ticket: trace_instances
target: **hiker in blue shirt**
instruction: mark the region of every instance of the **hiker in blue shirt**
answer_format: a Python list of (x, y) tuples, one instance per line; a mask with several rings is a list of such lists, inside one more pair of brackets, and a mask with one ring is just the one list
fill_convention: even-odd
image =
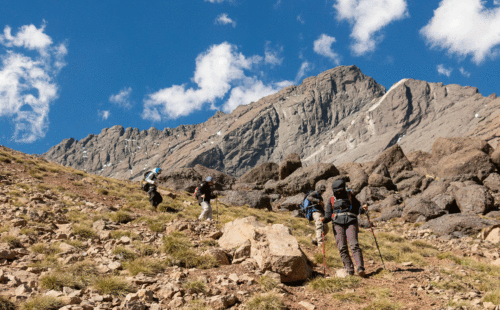
[(315, 229), (316, 233), (315, 237), (312, 241), (313, 245), (322, 246), (324, 241), (323, 234), (325, 237), (329, 230), (328, 225), (323, 225), (324, 213), (325, 213), (324, 209), (324, 205), (322, 195), (326, 190), (326, 186), (322, 184), (317, 187), (315, 191), (310, 192), (306, 198), (311, 203), (313, 210), (312, 214), (312, 218), (315, 223)]
[(344, 180), (337, 180), (332, 183), (333, 196), (327, 203), (325, 216), (323, 223), (328, 223), (331, 219), (333, 226), (333, 230), (338, 248), (345, 268), (350, 275), (354, 275), (354, 266), (349, 254), (348, 245), (351, 249), (354, 260), (357, 266), (358, 275), (364, 278), (365, 274), (364, 262), (358, 239), (358, 232), (359, 232), (357, 215), (364, 213), (367, 209), (367, 205), (362, 206), (353, 194), (347, 190)]

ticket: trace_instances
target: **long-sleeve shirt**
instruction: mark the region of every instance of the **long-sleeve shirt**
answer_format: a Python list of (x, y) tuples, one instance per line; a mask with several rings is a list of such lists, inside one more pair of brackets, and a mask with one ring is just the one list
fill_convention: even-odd
[(323, 204), (321, 204), (323, 201), (322, 197), (320, 192), (316, 191), (313, 191), (309, 193), (309, 194), (306, 198), (310, 201), (313, 206), (313, 208), (318, 210), (319, 211), (324, 213), (324, 209)]
[[(353, 194), (349, 194), (347, 199), (335, 198), (333, 206), (332, 207), (331, 199), (327, 202), (325, 214), (325, 218), (324, 223), (327, 223), (331, 221), (336, 224), (350, 224), (357, 221), (357, 215), (364, 213), (364, 209), (362, 209), (359, 201)], [(340, 213), (344, 213), (344, 214), (336, 216), (335, 215)], [(331, 218), (333, 214), (334, 218)]]
[(156, 180), (158, 176), (154, 171), (151, 171), (147, 176), (145, 179), (145, 183), (146, 182), (150, 184), (155, 184), (156, 182)]
[(196, 196), (198, 199), (199, 203), (203, 202), (204, 201), (210, 203), (211, 198), (212, 199), (215, 199), (217, 196), (212, 193), (211, 186), (207, 183), (209, 182), (204, 182), (199, 186), (198, 191)]

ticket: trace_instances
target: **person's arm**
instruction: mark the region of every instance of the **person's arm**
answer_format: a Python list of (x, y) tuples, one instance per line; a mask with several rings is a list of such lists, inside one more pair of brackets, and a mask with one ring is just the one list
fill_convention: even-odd
[(319, 199), (314, 196), (316, 196), (319, 194), (315, 191), (314, 191), (310, 193), (307, 197), (308, 200), (314, 204), (318, 204), (322, 203), (322, 199)]
[(324, 225), (326, 223), (329, 223), (332, 219), (333, 211), (333, 207), (330, 200), (327, 203), (325, 211), (325, 217), (323, 221)]
[(152, 172), (148, 174), (145, 180), (145, 182), (150, 183), (148, 184), (153, 184), (154, 186), (155, 182), (154, 178), (155, 174)]

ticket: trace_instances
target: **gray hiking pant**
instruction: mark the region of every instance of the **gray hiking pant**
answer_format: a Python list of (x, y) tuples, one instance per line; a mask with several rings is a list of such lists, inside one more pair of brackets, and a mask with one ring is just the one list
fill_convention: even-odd
[(203, 220), (207, 219), (208, 220), (212, 220), (212, 210), (211, 206), (208, 202), (204, 201), (202, 203), (201, 201), (202, 212), (199, 217), (199, 220)]
[(358, 237), (358, 224), (354, 223), (342, 225), (336, 224), (334, 223), (333, 225), (336, 241), (340, 254), (342, 260), (346, 270), (350, 273), (354, 273), (354, 268), (353, 263), (349, 254), (348, 245), (351, 249), (353, 257), (358, 269), (360, 268), (364, 268), (364, 263), (362, 254), (361, 250), (359, 246)]

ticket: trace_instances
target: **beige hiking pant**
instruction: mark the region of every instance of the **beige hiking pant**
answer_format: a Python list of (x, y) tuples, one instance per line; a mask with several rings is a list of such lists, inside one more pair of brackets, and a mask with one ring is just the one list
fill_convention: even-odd
[(322, 231), (326, 237), (329, 230), (329, 229), (328, 225), (323, 225), (323, 222), (321, 222), (321, 218), (325, 216), (320, 212), (313, 212), (312, 216), (315, 223), (316, 232), (316, 236), (314, 240), (317, 240), (319, 246), (322, 241)]
[(199, 220), (203, 220), (207, 219), (208, 220), (212, 220), (212, 210), (211, 206), (208, 202), (204, 201), (202, 203), (201, 201), (202, 212), (199, 217)]

